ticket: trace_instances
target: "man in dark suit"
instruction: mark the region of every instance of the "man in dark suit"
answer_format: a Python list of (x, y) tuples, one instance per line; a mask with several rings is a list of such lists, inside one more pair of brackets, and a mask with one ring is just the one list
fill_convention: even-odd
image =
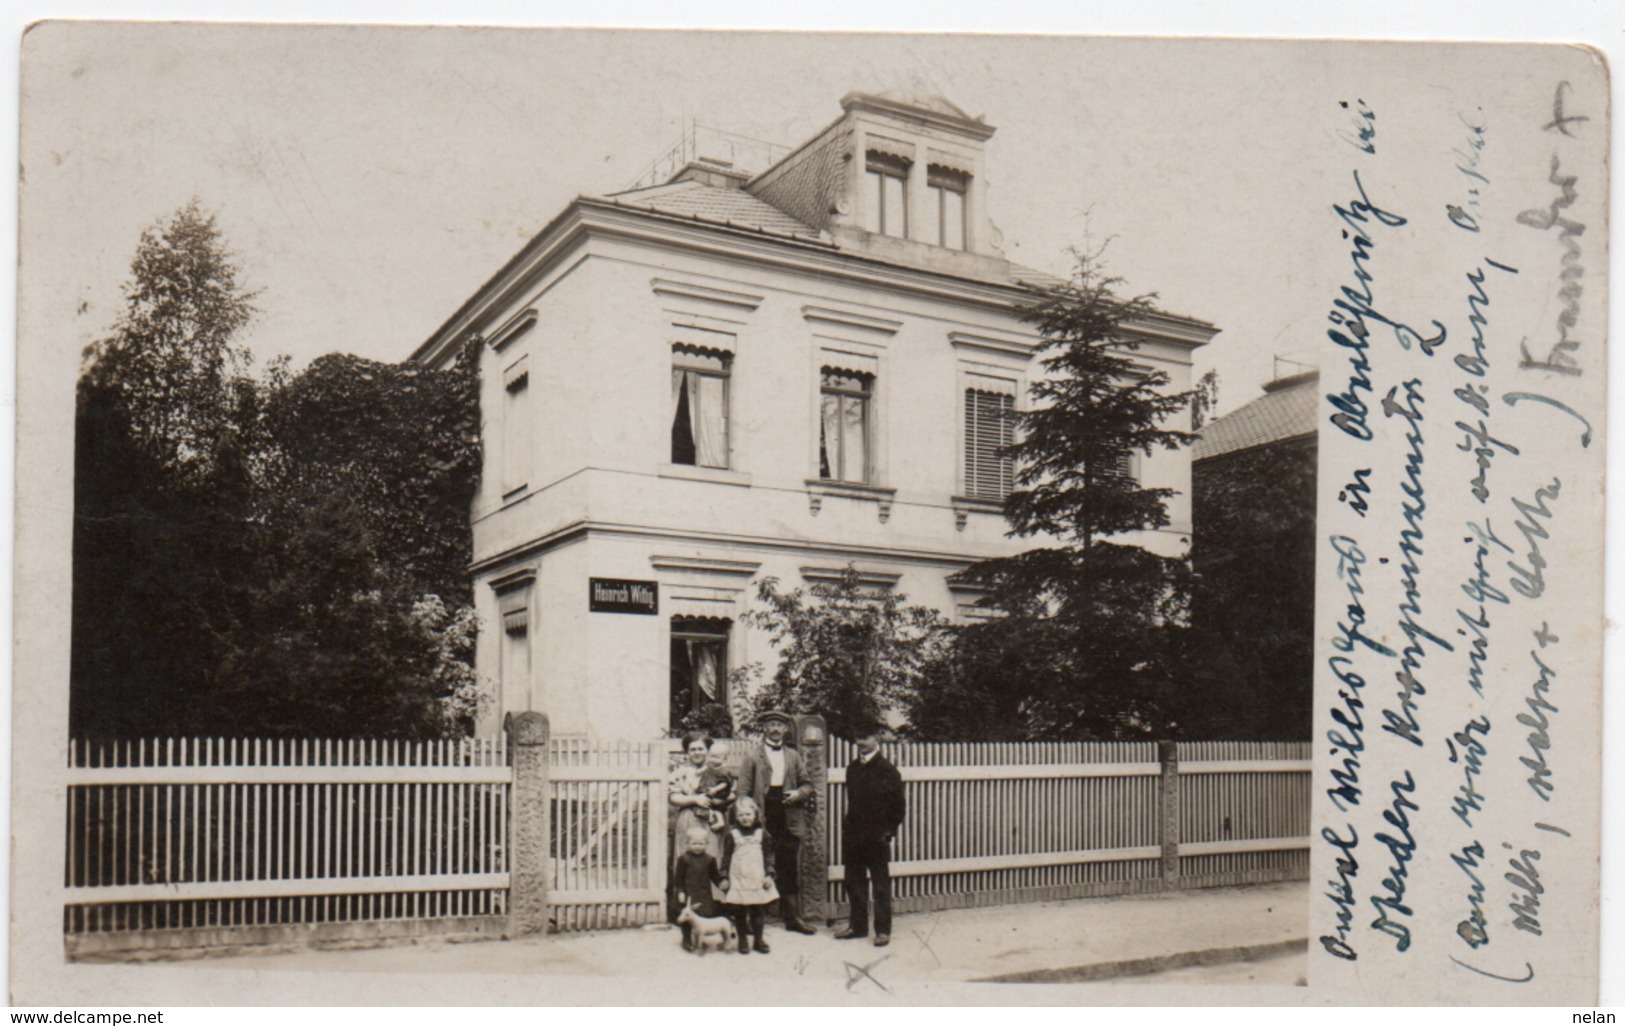
[(766, 830), (772, 845), (780, 912), (784, 927), (791, 932), (811, 935), (816, 932), (801, 920), (799, 876), (801, 842), (807, 831), (807, 804), (813, 797), (815, 789), (804, 770), (800, 754), (784, 743), (793, 725), (788, 714), (774, 710), (762, 714), (758, 721), (764, 735), (764, 744), (748, 753), (739, 771), (736, 795), (749, 795), (763, 812)]
[(848, 926), (836, 939), (862, 938), (869, 935), (869, 907), (871, 882), (873, 887), (875, 947), (889, 944), (892, 921), (889, 863), (890, 845), (905, 815), (904, 787), (899, 771), (880, 752), (879, 726), (863, 728), (856, 739), (858, 754), (846, 770), (847, 811), (843, 823), (843, 857), (850, 907)]

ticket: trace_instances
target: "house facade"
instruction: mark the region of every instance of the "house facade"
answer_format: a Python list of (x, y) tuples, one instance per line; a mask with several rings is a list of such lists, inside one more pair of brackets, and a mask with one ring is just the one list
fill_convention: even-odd
[[(546, 710), (557, 733), (630, 738), (658, 737), (695, 705), (725, 701), (730, 669), (774, 657), (766, 637), (739, 624), (757, 579), (773, 576), (787, 588), (836, 578), (851, 565), (871, 587), (892, 589), (958, 617), (974, 614), (975, 595), (955, 588), (953, 574), (979, 559), (1016, 553), (1032, 542), (1009, 539), (1000, 509), (1013, 469), (996, 451), (1011, 435), (1005, 412), (1024, 408), (1039, 340), (1013, 313), (1031, 286), (1054, 280), (1006, 261), (987, 209), (985, 154), (995, 129), (943, 100), (849, 94), (829, 127), (755, 174), (715, 161), (693, 160), (662, 185), (572, 202), (416, 351), (415, 360), (444, 366), (468, 337), (479, 338), (484, 472), (472, 513), (476, 602), (483, 626), (475, 661), (490, 684), (477, 729), (492, 734), (507, 711)], [(1203, 321), (1158, 313), (1127, 326), (1141, 343), (1134, 360), (1168, 373), (1171, 389), (1188, 388), (1192, 352), (1218, 331)], [(1165, 554), (1183, 554), (1190, 539), (1190, 456), (1159, 452), (1130, 469), (1148, 486), (1174, 488), (1169, 527), (1128, 539)]]

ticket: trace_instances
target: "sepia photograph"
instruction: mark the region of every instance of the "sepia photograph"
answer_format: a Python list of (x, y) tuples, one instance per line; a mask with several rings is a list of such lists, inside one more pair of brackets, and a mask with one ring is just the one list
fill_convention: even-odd
[(269, 1004), (619, 1004), (1532, 1002), (1595, 1001), (1601, 732), (1603, 328), (1608, 85), (1599, 56), (1574, 46), (47, 21), (23, 38), (16, 699), (11, 1000)]

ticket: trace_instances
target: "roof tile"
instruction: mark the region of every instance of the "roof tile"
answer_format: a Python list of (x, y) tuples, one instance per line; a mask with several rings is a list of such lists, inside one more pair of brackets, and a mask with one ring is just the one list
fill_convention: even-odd
[(1193, 458), (1199, 461), (1284, 440), (1314, 435), (1317, 427), (1315, 417), (1318, 393), (1318, 375), (1311, 374), (1269, 392), (1205, 426), (1193, 448)]
[(818, 229), (739, 189), (718, 187), (695, 181), (679, 183), (619, 194), (605, 198), (616, 204), (778, 235), (816, 240), (821, 234)]

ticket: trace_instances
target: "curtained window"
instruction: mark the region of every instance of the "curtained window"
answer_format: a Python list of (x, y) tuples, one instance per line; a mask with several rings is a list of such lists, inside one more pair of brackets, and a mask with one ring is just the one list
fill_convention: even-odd
[(870, 409), (873, 387), (873, 376), (825, 367), (822, 373), (821, 389), (819, 462), (821, 479), (868, 484), (872, 465)]
[(1001, 501), (1012, 491), (1014, 475), (1014, 460), (1000, 452), (1013, 441), (1013, 423), (1014, 395), (975, 388), (967, 388), (965, 392), (965, 493), (967, 497)]
[(673, 350), (671, 456), (671, 463), (725, 469), (729, 466), (728, 400), (731, 360), (727, 355), (678, 345)]
[(670, 724), (675, 727), (692, 712), (712, 703), (727, 707), (727, 650), (730, 622), (722, 619), (673, 618), (671, 636)]

